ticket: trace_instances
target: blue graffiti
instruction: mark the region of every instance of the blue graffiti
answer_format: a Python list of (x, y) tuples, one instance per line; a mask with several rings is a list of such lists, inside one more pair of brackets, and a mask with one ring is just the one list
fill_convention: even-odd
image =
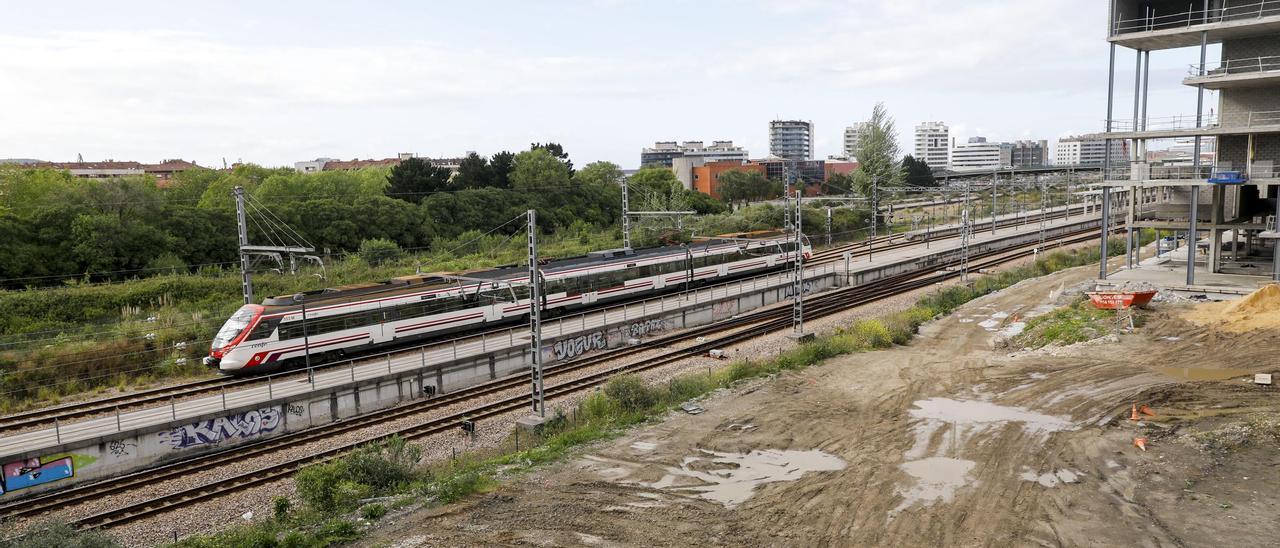
[(41, 464), (39, 459), (29, 459), (15, 462), (5, 465), (3, 469), (4, 475), (3, 487), (0, 487), (0, 495), (6, 490), (11, 491), (28, 488), (50, 482), (72, 477), (75, 473), (72, 457), (66, 457), (43, 464)]

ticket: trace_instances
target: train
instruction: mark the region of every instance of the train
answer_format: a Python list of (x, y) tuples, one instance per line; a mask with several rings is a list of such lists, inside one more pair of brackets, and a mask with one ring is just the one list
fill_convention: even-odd
[[(513, 265), (454, 274), (414, 274), (379, 282), (335, 287), (270, 298), (240, 307), (218, 330), (202, 363), (230, 375), (267, 373), (333, 361), (462, 332), (529, 320), (528, 266)], [(608, 302), (649, 297), (780, 269), (792, 264), (796, 257), (811, 258), (812, 248), (807, 240), (797, 241), (781, 234), (723, 235), (684, 245), (602, 251), (540, 264), (544, 318)]]

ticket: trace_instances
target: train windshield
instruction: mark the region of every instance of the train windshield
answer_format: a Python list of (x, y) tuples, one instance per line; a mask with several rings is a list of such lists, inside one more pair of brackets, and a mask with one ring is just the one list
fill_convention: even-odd
[(253, 305), (244, 305), (226, 321), (214, 338), (211, 345), (211, 349), (215, 351), (222, 349), (239, 336), (249, 325), (252, 321), (254, 317), (259, 311), (260, 307)]

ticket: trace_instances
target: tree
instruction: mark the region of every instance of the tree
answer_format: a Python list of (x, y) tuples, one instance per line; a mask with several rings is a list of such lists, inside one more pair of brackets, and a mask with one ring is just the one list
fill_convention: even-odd
[(572, 163), (569, 159), (568, 155), (564, 150), (562, 144), (549, 142), (545, 144), (541, 143), (531, 143), (531, 150), (535, 150), (540, 149), (545, 150), (565, 164), (571, 174), (574, 172)]
[(823, 182), (822, 191), (823, 195), (833, 195), (850, 194), (857, 185), (853, 175), (845, 173), (833, 173)]
[(618, 185), (623, 175), (621, 169), (615, 163), (604, 161), (598, 161), (589, 164), (574, 174), (573, 179), (577, 182), (583, 183), (606, 184), (611, 184)]
[(487, 159), (473, 152), (468, 154), (459, 164), (459, 168), (452, 181), (452, 186), (459, 189), (480, 188), (493, 186), (494, 180), (494, 175)]
[(545, 148), (535, 148), (515, 156), (513, 169), (510, 176), (511, 187), (516, 190), (531, 192), (545, 192), (552, 193), (556, 187), (564, 187), (569, 183), (571, 176), (568, 166), (559, 160)]
[(867, 196), (871, 196), (873, 183), (883, 186), (896, 186), (902, 182), (903, 172), (898, 160), (900, 156), (894, 120), (888, 114), (883, 103), (877, 103), (873, 109), (871, 116), (866, 125), (855, 156), (860, 164), (854, 174), (855, 189)]
[(489, 165), (491, 176), (491, 186), (495, 188), (510, 189), (510, 174), (514, 167), (514, 162), (515, 154), (508, 151), (503, 151), (493, 155), (490, 160)]
[(903, 170), (905, 174), (904, 179), (904, 183), (909, 186), (924, 187), (934, 187), (938, 185), (929, 165), (923, 161), (915, 159), (913, 156), (909, 154), (903, 157), (902, 164)]
[(449, 188), (450, 173), (447, 169), (433, 165), (429, 160), (421, 158), (409, 158), (393, 168), (387, 178), (389, 184), (385, 191), (386, 196), (414, 203), (420, 203), (427, 194), (443, 191)]
[(733, 169), (719, 174), (717, 191), (720, 195), (722, 200), (730, 204), (741, 202), (748, 204), (753, 201), (775, 198), (782, 195), (782, 183), (768, 179), (762, 172)]

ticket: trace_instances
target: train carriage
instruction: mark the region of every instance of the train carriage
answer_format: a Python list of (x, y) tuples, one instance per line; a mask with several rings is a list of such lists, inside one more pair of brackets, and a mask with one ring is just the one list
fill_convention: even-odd
[[(230, 374), (266, 373), (300, 365), (307, 356), (313, 364), (453, 334), (527, 320), (529, 308), (528, 271), (526, 266), (508, 266), (457, 275), (422, 274), (400, 277), (383, 282), (331, 288), (266, 299), (260, 304), (246, 304), (230, 317), (215, 336), (204, 364)], [(797, 253), (794, 242), (776, 236), (754, 239), (716, 238), (683, 246), (598, 252), (542, 265), (544, 313), (552, 316), (606, 302), (652, 296), (778, 269), (791, 263)], [(798, 251), (808, 257), (812, 249), (804, 241)]]

